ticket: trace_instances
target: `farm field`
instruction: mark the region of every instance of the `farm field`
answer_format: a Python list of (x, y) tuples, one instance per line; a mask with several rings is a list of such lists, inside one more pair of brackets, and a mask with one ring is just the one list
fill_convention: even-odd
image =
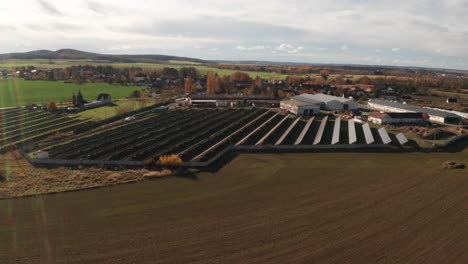
[[(335, 122), (334, 116), (327, 117), (328, 121), (324, 121), (322, 130), (320, 135), (319, 128), (326, 117), (316, 117), (310, 125), (306, 127), (308, 118), (302, 119), (274, 111), (260, 108), (248, 109), (238, 109), (219, 108), (215, 109), (181, 109), (162, 114), (149, 114), (143, 119), (137, 119), (115, 128), (111, 128), (100, 133), (82, 134), (79, 139), (51, 147), (49, 151), (51, 157), (59, 159), (88, 160), (111, 160), (144, 161), (167, 154), (177, 154), (185, 161), (208, 161), (231, 145), (331, 145), (334, 133), (339, 141), (333, 144), (349, 145), (347, 126), (349, 122), (345, 121)], [(362, 125), (356, 124), (357, 143), (367, 145)], [(368, 144), (383, 144), (376, 128), (371, 128), (370, 133), (374, 140)], [(393, 136), (392, 145), (396, 147), (400, 146)], [(334, 131), (335, 123), (340, 124), (340, 129)], [(298, 139), (303, 133), (303, 140)]]
[(22, 108), (14, 108), (12, 109), (4, 109), (0, 110), (0, 150), (6, 147), (18, 144), (28, 140), (46, 136), (65, 131), (69, 131), (81, 124), (88, 122), (85, 120), (81, 120), (64, 115), (56, 115), (46, 111), (33, 111)]
[[(167, 64), (149, 63), (118, 63), (98, 62), (90, 60), (54, 60), (52, 65), (48, 60), (39, 59), (29, 60), (22, 60), (16, 59), (14, 60), (5, 60), (0, 63), (0, 68), (11, 68), (21, 66), (33, 66), (44, 69), (59, 68), (69, 67), (75, 65), (111, 66), (119, 68), (124, 68), (137, 67), (150, 70), (161, 69), (165, 67), (170, 67), (178, 69), (182, 67), (196, 67), (202, 74), (206, 74), (209, 70), (217, 73), (220, 75), (230, 75), (238, 71), (237, 70), (221, 69), (214, 67), (191, 62), (179, 61), (171, 61)], [(267, 72), (247, 71), (242, 71), (248, 74), (253, 78), (257, 76), (264, 78), (274, 78), (285, 79), (288, 75)]]
[(133, 99), (123, 99), (119, 100), (113, 101), (113, 105), (108, 106), (104, 106), (97, 108), (87, 110), (74, 114), (70, 115), (82, 119), (100, 120), (112, 117), (124, 111), (126, 112), (130, 111), (134, 111), (142, 108), (143, 107), (150, 106), (156, 104), (161, 99), (157, 100), (149, 99), (143, 103), (137, 100)]
[(46, 105), (49, 100), (53, 99), (58, 103), (65, 101), (66, 99), (71, 100), (72, 94), (81, 91), (86, 101), (94, 101), (100, 93), (109, 93), (113, 99), (123, 98), (128, 96), (135, 90), (141, 89), (140, 87), (132, 86), (111, 85), (106, 83), (67, 84), (62, 81), (29, 81), (19, 78), (10, 78), (6, 79), (0, 78), (0, 107), (5, 107), (24, 106), (30, 104), (37, 104)]
[(445, 171), (440, 167), (443, 162), (451, 160), (468, 163), (468, 150), (461, 153), (426, 153), (385, 154), (363, 153), (277, 154), (242, 154), (215, 174), (204, 173), (193, 178), (172, 178), (86, 191), (0, 201), (2, 212), (0, 248), (0, 263), (50, 263), (55, 262), (80, 263), (299, 263), (468, 263), (466, 247), (468, 243), (468, 198), (466, 194), (468, 187), (468, 176), (465, 171)]

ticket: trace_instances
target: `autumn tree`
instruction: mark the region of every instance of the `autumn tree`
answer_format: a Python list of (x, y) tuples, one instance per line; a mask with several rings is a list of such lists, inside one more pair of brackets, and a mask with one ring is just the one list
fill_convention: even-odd
[(370, 84), (371, 82), (370, 78), (366, 76), (361, 77), (363, 78), (358, 79), (357, 83), (362, 84)]
[(210, 94), (216, 94), (214, 93), (220, 92), (220, 82), (219, 77), (217, 73), (209, 72), (208, 71), (207, 80), (207, 93)]
[(47, 109), (51, 111), (56, 111), (58, 108), (56, 102), (52, 99), (48, 102), (47, 107)]
[(185, 92), (186, 94), (190, 94), (192, 91), (193, 84), (192, 79), (190, 76), (188, 76), (183, 80), (185, 80), (185, 84), (184, 82), (185, 88)]
[(249, 75), (243, 72), (236, 72), (231, 75), (231, 80), (234, 82), (250, 82), (252, 81)]
[(181, 157), (177, 155), (173, 154), (171, 155), (164, 155), (160, 156), (159, 161), (160, 165), (165, 166), (176, 167), (180, 167), (183, 165), (183, 161)]
[(174, 68), (164, 67), (162, 71), (162, 75), (164, 78), (171, 79), (176, 79), (179, 75), (179, 74), (178, 70)]
[(200, 79), (200, 73), (197, 68), (191, 67), (183, 67), (179, 69), (179, 73), (180, 77), (184, 78), (189, 77), (191, 77), (192, 80), (196, 80)]
[(327, 69), (323, 69), (325, 70), (320, 71), (321, 78), (325, 80), (325, 81), (328, 80), (329, 72)]

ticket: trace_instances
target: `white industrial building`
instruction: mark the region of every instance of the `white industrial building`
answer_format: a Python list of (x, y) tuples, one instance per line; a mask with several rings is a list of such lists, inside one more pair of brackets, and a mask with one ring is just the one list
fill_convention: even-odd
[(457, 115), (451, 113), (417, 106), (400, 103), (389, 101), (377, 99), (372, 99), (368, 101), (368, 106), (373, 109), (376, 110), (391, 113), (427, 113), (431, 122), (442, 123), (449, 123), (456, 124), (461, 121), (461, 117)]
[(294, 100), (282, 100), (280, 104), (280, 108), (283, 110), (296, 115), (309, 115), (318, 114), (320, 111), (320, 105), (316, 104), (312, 104), (305, 102)]
[(352, 99), (334, 96), (323, 94), (301, 94), (291, 98), (292, 100), (299, 101), (307, 103), (311, 105), (319, 105), (320, 109), (333, 111), (337, 110), (341, 111), (342, 110), (355, 110), (359, 108), (357, 102)]
[(411, 112), (399, 113), (395, 113), (397, 112), (389, 113), (373, 112), (368, 116), (368, 121), (371, 122), (382, 125), (387, 124), (394, 124), (392, 125), (401, 124), (424, 124), (426, 120), (427, 115), (423, 113), (415, 113)]

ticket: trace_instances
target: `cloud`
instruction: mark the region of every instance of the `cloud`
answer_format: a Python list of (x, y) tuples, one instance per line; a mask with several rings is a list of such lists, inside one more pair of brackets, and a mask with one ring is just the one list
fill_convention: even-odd
[(88, 8), (93, 11), (99, 14), (101, 14), (103, 15), (107, 13), (105, 7), (101, 4), (98, 2), (90, 0), (88, 0), (87, 3)]
[(298, 53), (304, 50), (304, 47), (300, 46), (295, 46), (291, 44), (287, 43), (283, 43), (276, 47), (275, 46), (275, 51), (285, 52), (286, 53), (293, 54)]
[(54, 5), (50, 3), (45, 0), (37, 0), (42, 9), (46, 13), (50, 15), (62, 15), (62, 11), (61, 13)]
[(261, 51), (271, 48), (263, 45), (257, 45), (248, 47), (240, 45), (236, 46), (238, 47), (233, 48), (240, 51)]
[(391, 51), (394, 52), (399, 52), (400, 50), (400, 48), (392, 48)]
[[(65, 47), (94, 51), (143, 54), (163, 52), (167, 54), (218, 60), (231, 59), (267, 60), (344, 63), (371, 63), (394, 64), (393, 59), (399, 59), (398, 66), (416, 62), (426, 66), (439, 66), (443, 62), (449, 67), (460, 67), (457, 58), (468, 61), (468, 15), (468, 0), (451, 0), (441, 1), (429, 0), (396, 2), (391, 0), (371, 1), (341, 0), (334, 1), (302, 0), (293, 1), (265, 0), (206, 1), (202, 2), (190, 0), (148, 1), (141, 5), (126, 0), (90, 0), (72, 1), (50, 0), (20, 0), (1, 3), (0, 30), (9, 34), (0, 35), (0, 52), (24, 51), (28, 48), (14, 43), (32, 43), (31, 49), (57, 49)], [(211, 51), (213, 47), (219, 48), (216, 52)], [(404, 54), (404, 58), (399, 58), (398, 54)]]

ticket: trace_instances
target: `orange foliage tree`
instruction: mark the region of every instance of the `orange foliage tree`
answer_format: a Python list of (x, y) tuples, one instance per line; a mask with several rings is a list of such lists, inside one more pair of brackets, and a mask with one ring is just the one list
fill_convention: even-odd
[(177, 155), (173, 154), (169, 155), (164, 155), (160, 156), (159, 161), (160, 165), (165, 166), (177, 167), (181, 167), (183, 165), (183, 161), (181, 157)]

